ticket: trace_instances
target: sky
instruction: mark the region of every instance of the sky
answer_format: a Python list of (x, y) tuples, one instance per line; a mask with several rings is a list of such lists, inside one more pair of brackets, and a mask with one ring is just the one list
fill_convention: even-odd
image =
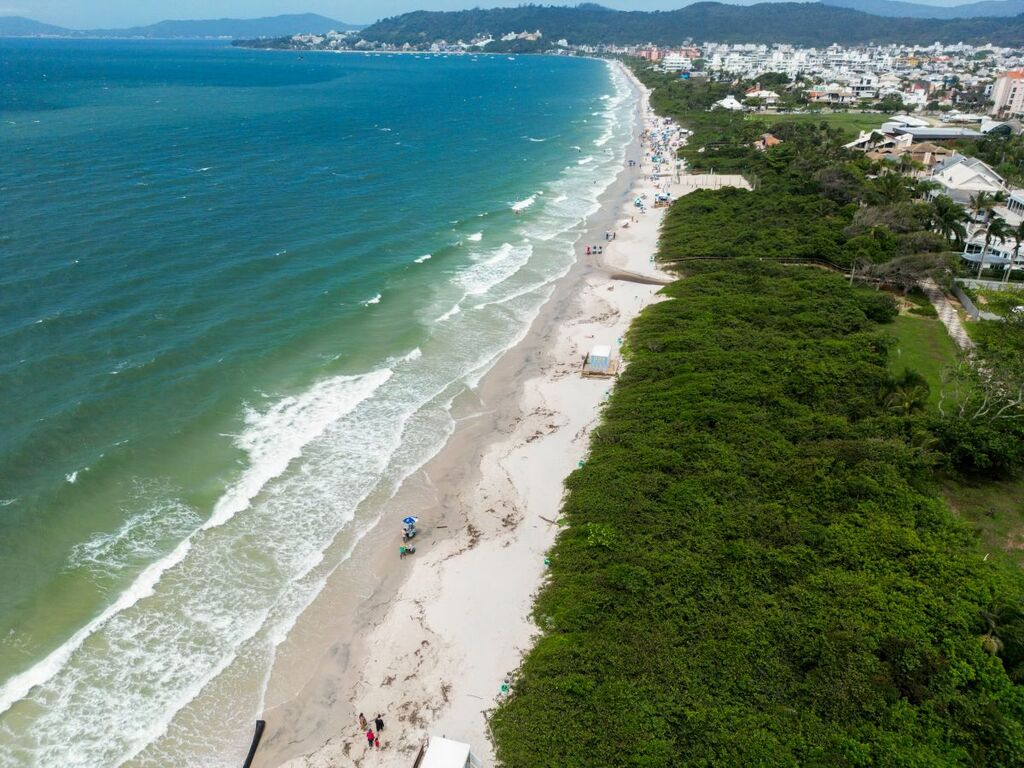
[[(150, 24), (165, 19), (196, 19), (226, 17), (249, 18), (287, 13), (318, 13), (347, 23), (366, 24), (381, 18), (416, 10), (456, 10), (471, 7), (515, 6), (523, 0), (0, 0), (0, 16), (11, 15), (25, 16), (38, 21), (74, 28), (111, 28)], [(694, 0), (598, 0), (602, 5), (625, 10), (669, 10), (688, 4)], [(971, 0), (912, 0), (916, 2), (937, 5), (957, 5)], [(749, 4), (757, 0), (724, 0)], [(568, 0), (565, 4), (576, 4), (582, 0)], [(553, 4), (559, 0), (546, 0)]]

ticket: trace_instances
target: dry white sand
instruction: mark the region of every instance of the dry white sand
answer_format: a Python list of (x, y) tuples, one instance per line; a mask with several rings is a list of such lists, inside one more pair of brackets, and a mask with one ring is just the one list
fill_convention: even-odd
[[(354, 636), (291, 653), (294, 662), (277, 689), (293, 691), (267, 712), (268, 728), (256, 765), (296, 768), (336, 766), (407, 766), (428, 735), (443, 735), (469, 743), (483, 766), (493, 764), (486, 715), (499, 701), (502, 682), (517, 668), (537, 629), (530, 620), (532, 601), (545, 576), (545, 554), (555, 540), (565, 478), (586, 456), (589, 438), (614, 380), (579, 376), (582, 357), (595, 344), (609, 344), (615, 351), (631, 320), (654, 299), (661, 286), (632, 281), (629, 276), (668, 279), (652, 264), (664, 208), (641, 214), (631, 203), (638, 193), (653, 199), (655, 185), (643, 177), (653, 169), (644, 163), (623, 170), (618, 189), (579, 244), (580, 264), (561, 283), (524, 342), (511, 350), (481, 384), (478, 411), (497, 414), (492, 431), (460, 430), (420, 478), (420, 491), (445, 511), (420, 513), (430, 534), (418, 536), (418, 554), (399, 563), (387, 537), (389, 560), (373, 566), (391, 574), (346, 606), (344, 595), (328, 593), (304, 618), (307, 624)], [(369, 750), (355, 718), (362, 711), (369, 718), (384, 712), (383, 750)], [(663, 179), (675, 196), (695, 188), (692, 178), (679, 185)], [(603, 245), (603, 257), (585, 257), (586, 243)], [(638, 83), (644, 120), (649, 120), (646, 91)], [(637, 160), (643, 155), (638, 142), (626, 155)], [(602, 233), (614, 227), (616, 239), (607, 243)]]

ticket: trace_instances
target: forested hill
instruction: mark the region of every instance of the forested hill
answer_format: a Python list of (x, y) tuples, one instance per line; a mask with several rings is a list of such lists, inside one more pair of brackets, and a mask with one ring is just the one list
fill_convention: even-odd
[(984, 17), (1012, 17), (1024, 12), (1024, 0), (982, 0), (961, 5), (945, 6), (931, 5), (903, 0), (819, 0), (822, 4), (853, 9), (881, 16), (944, 19)]
[(746, 7), (706, 2), (667, 12), (629, 12), (609, 10), (591, 5), (568, 7), (530, 5), (513, 8), (484, 9), (450, 12), (414, 12), (382, 20), (363, 30), (364, 39), (395, 44), (422, 44), (440, 40), (469, 40), (484, 33), (498, 37), (506, 33), (539, 30), (550, 44), (563, 38), (574, 44), (677, 44), (688, 37), (697, 41), (785, 43), (808, 45), (886, 43), (981, 42), (1005, 45), (1024, 45), (1024, 17), (956, 19), (887, 18), (818, 3), (766, 3)]

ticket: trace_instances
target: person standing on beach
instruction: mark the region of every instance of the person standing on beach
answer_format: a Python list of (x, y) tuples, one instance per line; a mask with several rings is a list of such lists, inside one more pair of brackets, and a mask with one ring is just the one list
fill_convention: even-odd
[(384, 722), (381, 714), (377, 714), (375, 721), (375, 725), (377, 729), (378, 733), (384, 730)]
[(366, 732), (366, 737), (368, 741), (368, 746), (371, 750), (374, 747), (375, 735), (373, 731), (368, 729)]
[(368, 723), (363, 713), (359, 713), (359, 719), (358, 717), (361, 730), (366, 730), (368, 726)]

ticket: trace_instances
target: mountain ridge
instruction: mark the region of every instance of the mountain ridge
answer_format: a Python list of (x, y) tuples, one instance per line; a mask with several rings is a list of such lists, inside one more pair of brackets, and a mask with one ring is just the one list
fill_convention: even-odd
[(879, 16), (906, 18), (953, 19), (1000, 17), (1012, 17), (1024, 13), (1024, 0), (986, 0), (958, 5), (929, 5), (901, 0), (818, 0), (821, 4), (852, 9)]
[(322, 33), (333, 29), (339, 31), (362, 29), (360, 25), (349, 24), (317, 14), (287, 14), (249, 19), (228, 18), (197, 20), (165, 20), (148, 25), (122, 28), (77, 30), (36, 21), (22, 16), (0, 16), (0, 37), (95, 37), (168, 38), (202, 38), (277, 37), (303, 33)]
[(380, 43), (421, 45), (444, 39), (448, 41), (470, 40), (482, 35), (500, 36), (511, 31), (541, 31), (545, 47), (564, 37), (570, 44), (678, 44), (686, 39), (732, 43), (787, 43), (812, 46), (838, 44), (898, 43), (915, 44), (979, 42), (1010, 46), (1024, 45), (1024, 17), (950, 19), (892, 18), (822, 3), (764, 3), (748, 6), (730, 5), (714, 2), (700, 2), (672, 11), (612, 11), (575, 7), (531, 5), (507, 8), (431, 12), (417, 11), (377, 21), (360, 32), (363, 38)]

